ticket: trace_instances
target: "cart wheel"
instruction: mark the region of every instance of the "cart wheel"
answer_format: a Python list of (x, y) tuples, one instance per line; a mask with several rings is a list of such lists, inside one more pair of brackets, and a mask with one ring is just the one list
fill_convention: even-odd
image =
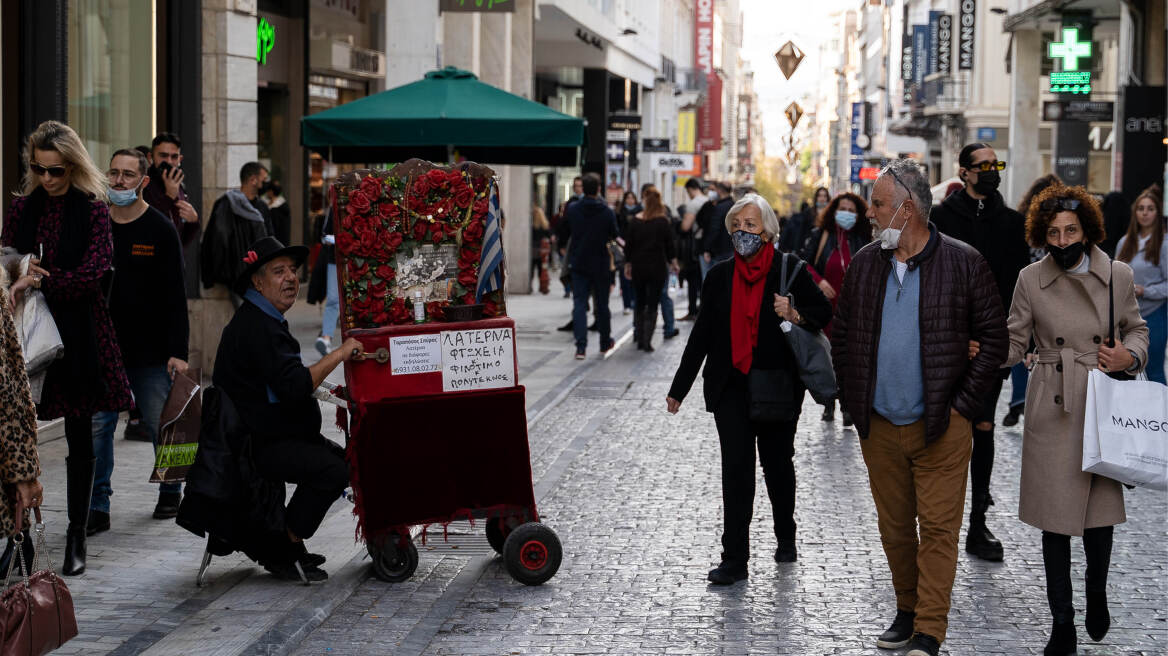
[(373, 570), (378, 579), (388, 582), (401, 582), (410, 578), (417, 568), (419, 560), (417, 549), (412, 540), (408, 541), (405, 548), (398, 546), (396, 542), (387, 540), (383, 549), (370, 546), (370, 552), (373, 562)]
[(502, 554), (504, 549), (505, 540), (516, 527), (520, 525), (521, 520), (515, 517), (510, 517), (506, 518), (488, 518), (486, 521), (486, 528), (485, 530), (488, 543), (497, 553)]
[(516, 528), (507, 536), (502, 553), (508, 571), (515, 580), (527, 585), (539, 585), (553, 577), (558, 570), (562, 559), (562, 546), (555, 532), (546, 526), (536, 522), (528, 522)]

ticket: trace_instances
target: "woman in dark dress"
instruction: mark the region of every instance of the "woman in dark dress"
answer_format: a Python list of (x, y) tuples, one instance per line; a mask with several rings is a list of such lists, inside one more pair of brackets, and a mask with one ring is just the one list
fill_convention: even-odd
[(735, 257), (712, 266), (703, 284), (700, 310), (667, 397), (667, 411), (677, 413), (704, 361), (703, 382), (706, 410), (713, 413), (721, 447), (724, 514), (723, 552), (720, 565), (708, 573), (708, 580), (721, 586), (746, 578), (749, 555), (749, 527), (754, 503), (756, 447), (773, 509), (777, 546), (774, 557), (779, 563), (796, 561), (794, 437), (805, 389), (797, 373), (796, 359), (782, 331), (784, 321), (813, 330), (825, 326), (831, 317), (832, 307), (810, 276), (792, 260), (788, 266), (790, 296), (779, 296), (783, 259), (773, 246), (780, 226), (771, 207), (759, 195), (750, 193), (734, 204), (725, 218), (725, 229), (731, 234)]
[[(808, 265), (807, 269), (823, 293), (832, 302), (833, 310), (846, 272), (854, 254), (872, 239), (872, 229), (867, 217), (867, 205), (859, 196), (846, 192), (837, 195), (817, 218), (815, 226), (809, 234), (798, 254)], [(822, 421), (834, 421), (835, 402), (831, 401), (824, 409)], [(843, 414), (843, 426), (851, 426), (851, 419), (846, 410)], [(830, 322), (825, 328), (825, 334), (830, 338)]]
[[(618, 232), (623, 238), (626, 233), (628, 227), (644, 209), (642, 204), (638, 202), (636, 194), (632, 191), (626, 191), (623, 196), (621, 206), (616, 209)], [(630, 311), (635, 310), (635, 287), (625, 267), (621, 267), (617, 277), (620, 286), (623, 314), (628, 315)], [(634, 323), (635, 331), (639, 335), (640, 326)]]
[(64, 356), (49, 368), (37, 413), (40, 420), (64, 417), (69, 453), (67, 457), (67, 507), (69, 520), (63, 574), (74, 575), (84, 573), (86, 557), (86, 529), (95, 467), (91, 418), (96, 411), (127, 411), (133, 403), (130, 388), (103, 294), (103, 281), (112, 270), (112, 238), (105, 177), (94, 164), (77, 134), (70, 127), (55, 121), (45, 121), (30, 135), (23, 155), (27, 169), (20, 196), (14, 199), (6, 216), (1, 243), (23, 253), (35, 253), (40, 257), (27, 275), (12, 283), (13, 296), (32, 286), (41, 288), (64, 343)]
[(624, 275), (632, 281), (635, 299), (634, 322), (638, 339), (637, 349), (649, 352), (654, 350), (651, 344), (660, 300), (670, 267), (677, 271), (672, 228), (659, 192), (654, 188), (648, 188), (644, 194), (644, 212), (631, 219), (624, 231), (625, 251)]

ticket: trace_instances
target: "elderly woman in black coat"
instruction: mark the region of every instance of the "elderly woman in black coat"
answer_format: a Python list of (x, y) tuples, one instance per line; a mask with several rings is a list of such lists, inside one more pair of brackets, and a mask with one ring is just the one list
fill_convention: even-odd
[[(796, 561), (794, 438), (805, 389), (797, 373), (794, 355), (784, 335), (783, 323), (787, 322), (818, 331), (830, 321), (832, 306), (796, 257), (785, 260), (773, 247), (780, 228), (775, 214), (765, 199), (751, 192), (738, 201), (726, 215), (725, 228), (731, 235), (735, 256), (712, 267), (703, 285), (701, 308), (667, 398), (668, 411), (676, 414), (705, 360), (703, 387), (707, 411), (713, 412), (721, 447), (725, 531), (721, 564), (707, 575), (714, 584), (730, 584), (746, 578), (749, 555), (749, 530), (755, 490), (755, 455), (756, 443), (774, 513), (777, 562)], [(788, 296), (779, 296), (782, 268), (785, 264), (790, 284)]]

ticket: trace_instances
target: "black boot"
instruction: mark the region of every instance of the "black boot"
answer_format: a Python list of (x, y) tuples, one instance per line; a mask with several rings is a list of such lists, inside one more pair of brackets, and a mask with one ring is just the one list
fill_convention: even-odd
[(1042, 549), (1044, 565), (1047, 581), (1047, 596), (1053, 620), (1052, 633), (1044, 651), (1044, 656), (1063, 656), (1076, 653), (1077, 637), (1075, 629), (1073, 599), (1070, 571), (1070, 540), (1069, 536), (1042, 531)]
[(645, 310), (643, 317), (643, 322), (641, 326), (641, 334), (643, 342), (643, 350), (646, 352), (653, 352), (654, 350), (651, 343), (655, 328), (658, 313), (654, 310)]
[[(14, 539), (8, 538), (6, 547), (1, 555), (0, 553), (0, 578), (6, 577), (12, 564), (12, 558), (16, 551), (16, 544)], [(22, 543), (23, 561), (24, 566), (31, 568), (35, 554), (35, 549), (28, 529), (26, 528), (22, 531), (23, 541)], [(20, 571), (21, 564), (19, 561), (13, 571), (15, 573)]]
[(1113, 540), (1113, 526), (1085, 529), (1083, 538), (1086, 561), (1086, 628), (1090, 637), (1097, 642), (1105, 638), (1110, 626), (1110, 617), (1107, 602), (1106, 586)]
[(95, 464), (95, 459), (67, 458), (67, 505), (68, 523), (64, 560), (62, 571), (66, 576), (81, 575), (86, 569), (86, 533), (92, 493)]
[(831, 399), (825, 404), (821, 419), (826, 422), (830, 422), (834, 421), (835, 413), (835, 407), (836, 403), (835, 399)]
[(971, 512), (965, 551), (981, 559), (994, 562), (999, 562), (1003, 560), (1003, 548), (1001, 544), (985, 525), (986, 513), (989, 506), (994, 504), (992, 498), (988, 493), (981, 493), (974, 496)]

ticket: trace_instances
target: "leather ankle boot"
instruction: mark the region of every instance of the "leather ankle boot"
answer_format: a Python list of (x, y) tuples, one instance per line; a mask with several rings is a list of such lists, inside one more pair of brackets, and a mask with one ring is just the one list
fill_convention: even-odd
[(1043, 656), (1070, 656), (1077, 653), (1077, 638), (1075, 626), (1073, 621), (1062, 623), (1055, 621), (1052, 626), (1051, 635), (1044, 649)]
[(68, 524), (62, 573), (68, 576), (81, 575), (86, 569), (86, 533), (91, 500), (95, 465), (95, 459), (67, 458), (67, 504)]
[(1003, 546), (989, 530), (986, 525), (986, 513), (989, 506), (993, 504), (992, 499), (988, 493), (979, 493), (974, 496), (972, 506), (965, 550), (969, 553), (981, 559), (994, 562), (999, 562), (1003, 560)]

